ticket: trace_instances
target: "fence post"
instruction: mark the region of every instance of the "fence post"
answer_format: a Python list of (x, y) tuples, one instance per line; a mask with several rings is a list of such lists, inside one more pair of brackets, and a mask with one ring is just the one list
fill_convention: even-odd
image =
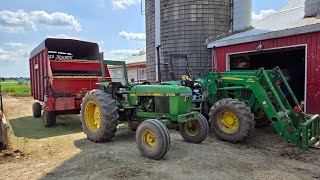
[(2, 93), (1, 84), (0, 87), (0, 109), (3, 114), (3, 106), (2, 97)]

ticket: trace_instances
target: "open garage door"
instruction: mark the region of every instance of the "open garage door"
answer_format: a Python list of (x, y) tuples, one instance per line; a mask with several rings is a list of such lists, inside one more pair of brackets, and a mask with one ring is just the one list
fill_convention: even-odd
[(306, 83), (305, 85), (306, 77), (306, 46), (301, 46), (299, 47), (287, 48), (268, 50), (259, 51), (242, 53), (236, 54), (230, 54), (228, 60), (227, 65), (227, 69), (232, 70), (254, 70), (258, 69), (262, 67), (266, 69), (271, 69), (277, 66), (281, 68), (288, 82), (296, 96), (299, 102), (305, 101), (306, 97), (305, 96)]

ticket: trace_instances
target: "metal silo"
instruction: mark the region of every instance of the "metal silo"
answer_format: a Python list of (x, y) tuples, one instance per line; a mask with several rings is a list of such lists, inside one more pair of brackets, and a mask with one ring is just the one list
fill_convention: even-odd
[(252, 17), (252, 0), (231, 0), (232, 4), (233, 4), (232, 13), (232, 18), (233, 20), (231, 26), (231, 31), (234, 32), (241, 31), (247, 29), (251, 27)]
[[(228, 0), (166, 0), (145, 0), (146, 16), (147, 60), (147, 70), (148, 80), (151, 82), (155, 82), (157, 77), (156, 64), (156, 46), (161, 45), (161, 51), (160, 55), (161, 59), (162, 80), (169, 80), (169, 66), (168, 68), (170, 54), (187, 54), (193, 77), (196, 77), (198, 73), (206, 70), (211, 67), (211, 50), (207, 49), (205, 42), (207, 38), (229, 32), (231, 28), (232, 1)], [(185, 74), (183, 66), (185, 66), (183, 59), (174, 59), (175, 69), (175, 74)], [(176, 67), (180, 65), (182, 67)]]
[[(230, 33), (230, 32), (244, 30), (251, 25), (251, 0), (167, 0), (145, 0), (147, 51), (147, 73), (149, 81), (154, 82), (157, 80), (157, 63), (156, 47), (161, 44), (160, 58), (161, 56), (161, 64), (162, 80), (166, 80), (170, 79), (169, 71), (170, 67), (169, 57), (173, 54), (187, 54), (193, 77), (196, 77), (198, 73), (210, 68), (212, 59), (211, 50), (207, 49), (205, 42), (210, 37), (215, 37), (218, 35)], [(183, 59), (174, 59), (174, 71), (176, 75), (185, 74), (185, 64)]]
[(305, 15), (306, 17), (315, 16), (320, 12), (320, 0), (305, 0)]

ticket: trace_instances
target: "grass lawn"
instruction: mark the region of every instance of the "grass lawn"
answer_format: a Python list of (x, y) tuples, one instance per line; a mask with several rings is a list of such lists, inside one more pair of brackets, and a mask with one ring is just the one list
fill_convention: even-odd
[(0, 82), (1, 87), (2, 91), (2, 93), (7, 94), (31, 94), (30, 83), (19, 83), (16, 81), (3, 81), (5, 82)]

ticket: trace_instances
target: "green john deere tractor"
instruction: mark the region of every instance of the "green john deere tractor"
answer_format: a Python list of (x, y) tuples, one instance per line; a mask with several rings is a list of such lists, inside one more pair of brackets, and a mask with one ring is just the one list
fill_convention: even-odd
[[(202, 74), (199, 79), (191, 80), (187, 57), (183, 56), (178, 58), (185, 58), (186, 62), (185, 70), (187, 75), (183, 75), (179, 81), (175, 79), (173, 70), (171, 70), (172, 80), (161, 84), (174, 85), (180, 85), (190, 87), (193, 92), (193, 106), (192, 110), (197, 111), (208, 117), (212, 132), (220, 139), (231, 142), (240, 142), (249, 136), (254, 127), (263, 127), (272, 124), (278, 134), (290, 143), (294, 143), (299, 147), (305, 150), (311, 146), (315, 147), (319, 147), (320, 131), (319, 127), (320, 121), (319, 115), (309, 115), (303, 112), (302, 108), (279, 67), (269, 70), (260, 69), (256, 70), (235, 71), (219, 72), (216, 68), (212, 68)], [(172, 68), (172, 57), (170, 59)], [(287, 92), (285, 96), (284, 90)]]
[[(81, 120), (83, 129), (89, 140), (96, 142), (110, 141), (117, 131), (117, 127), (120, 121), (128, 122), (132, 129), (136, 129), (136, 140), (137, 146), (143, 156), (153, 159), (160, 159), (168, 152), (170, 145), (170, 137), (169, 132), (166, 126), (179, 125), (180, 129), (180, 133), (184, 140), (191, 143), (201, 143), (206, 137), (209, 130), (209, 126), (205, 117), (196, 111), (194, 112), (191, 111), (192, 101), (192, 92), (190, 88), (181, 86), (150, 85), (147, 83), (129, 83), (128, 80), (125, 62), (117, 61), (101, 60), (103, 79), (99, 84), (102, 88), (90, 91), (83, 99), (81, 106)], [(104, 70), (106, 65), (123, 66), (124, 84), (119, 80), (118, 82), (107, 82), (106, 76)]]

